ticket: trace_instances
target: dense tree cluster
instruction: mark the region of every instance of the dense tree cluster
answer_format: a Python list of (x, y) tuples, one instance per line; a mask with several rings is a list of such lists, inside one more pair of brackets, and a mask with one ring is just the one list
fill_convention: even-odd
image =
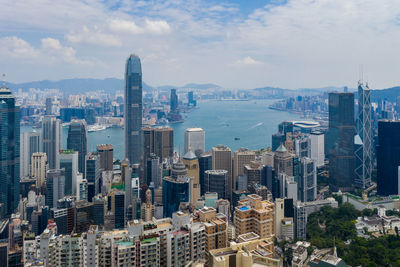
[(390, 235), (384, 236), (378, 238), (372, 237), (368, 239), (358, 237), (355, 226), (356, 220), (358, 216), (370, 216), (376, 213), (376, 210), (370, 210), (366, 209), (361, 212), (355, 209), (354, 206), (348, 203), (343, 203), (336, 209), (329, 207), (324, 207), (318, 212), (311, 214), (308, 219), (307, 228), (307, 237), (311, 244), (319, 248), (326, 248), (333, 247), (334, 242), (337, 248), (338, 254), (348, 265), (355, 266), (400, 266), (400, 240), (399, 236)]

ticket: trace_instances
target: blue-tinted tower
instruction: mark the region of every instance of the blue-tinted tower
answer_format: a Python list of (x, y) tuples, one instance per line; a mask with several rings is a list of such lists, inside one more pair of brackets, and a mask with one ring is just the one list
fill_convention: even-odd
[(12, 214), (17, 207), (19, 202), (20, 186), (20, 108), (15, 105), (15, 98), (12, 94), (9, 88), (4, 85), (0, 87), (0, 181), (1, 185), (0, 190), (1, 216)]
[(140, 163), (141, 161), (141, 152), (142, 148), (141, 141), (142, 115), (142, 77), (141, 62), (139, 57), (135, 55), (131, 55), (127, 60), (126, 64), (125, 81), (124, 117), (125, 125), (125, 157), (129, 160), (131, 164)]

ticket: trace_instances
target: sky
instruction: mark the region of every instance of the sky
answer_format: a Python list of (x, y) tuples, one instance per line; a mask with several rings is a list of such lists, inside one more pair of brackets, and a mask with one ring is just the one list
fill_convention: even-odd
[(139, 55), (142, 62), (143, 80), (152, 86), (171, 85), (179, 86), (189, 83), (214, 83), (227, 88), (252, 88), (268, 86), (287, 88), (310, 88), (330, 86), (344, 86), (355, 87), (361, 76), (373, 88), (384, 88), (400, 85), (399, 65), (400, 59), (400, 0), (241, 0), (161, 0), (157, 1), (113, 0), (12, 0), (0, 0), (0, 73), (5, 73), (9, 82), (23, 82), (47, 79), (54, 80), (73, 78), (123, 78), (126, 58), (132, 53)]

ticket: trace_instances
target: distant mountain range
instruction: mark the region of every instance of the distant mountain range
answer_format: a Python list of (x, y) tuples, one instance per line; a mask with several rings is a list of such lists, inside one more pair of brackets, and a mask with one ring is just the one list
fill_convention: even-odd
[[(71, 94), (75, 94), (92, 91), (102, 90), (107, 93), (113, 94), (118, 90), (122, 91), (124, 88), (124, 80), (115, 78), (97, 79), (85, 78), (77, 78), (73, 79), (67, 79), (56, 81), (45, 80), (22, 83), (7, 83), (6, 85), (13, 90), (23, 89), (25, 92), (31, 88), (44, 89), (59, 89)], [(343, 91), (343, 87), (331, 87), (315, 88), (310, 88), (288, 89), (273, 87), (253, 88), (257, 93), (279, 97), (301, 95), (315, 95), (331, 91)], [(198, 89), (202, 90), (211, 89), (224, 89), (221, 86), (209, 83), (203, 84), (190, 83), (183, 86), (176, 86), (170, 85), (154, 87), (143, 82), (143, 91), (150, 91), (157, 89), (164, 91), (168, 91), (173, 88), (180, 89)], [(386, 89), (372, 90), (371, 95), (372, 100), (376, 101), (380, 99), (387, 99), (390, 101), (395, 101), (396, 97), (400, 96), (400, 86)], [(353, 88), (349, 88), (350, 93), (357, 90)]]

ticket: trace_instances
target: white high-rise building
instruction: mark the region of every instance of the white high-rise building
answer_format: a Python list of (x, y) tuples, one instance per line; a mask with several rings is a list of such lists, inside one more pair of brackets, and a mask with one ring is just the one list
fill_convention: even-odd
[(29, 176), (30, 172), (30, 167), (32, 154), (36, 152), (40, 152), (41, 150), (41, 145), (40, 134), (41, 133), (37, 132), (32, 131), (34, 132), (29, 132), (21, 133), (20, 142), (20, 176), (21, 178)]
[[(205, 131), (201, 128), (189, 128), (185, 130), (184, 141), (184, 154), (185, 154), (190, 150), (196, 154), (196, 155), (205, 152)], [(200, 153), (196, 152), (198, 151), (202, 151)]]
[(316, 162), (316, 166), (321, 168), (324, 164), (325, 155), (324, 146), (324, 135), (323, 133), (319, 131), (315, 131), (310, 134), (311, 146), (311, 159), (312, 159)]
[(47, 158), (47, 157), (46, 153), (40, 152), (36, 152), (32, 154), (31, 161), (30, 176), (36, 179), (36, 186), (37, 188), (41, 188), (43, 187), (45, 183), (46, 173), (48, 169)]

